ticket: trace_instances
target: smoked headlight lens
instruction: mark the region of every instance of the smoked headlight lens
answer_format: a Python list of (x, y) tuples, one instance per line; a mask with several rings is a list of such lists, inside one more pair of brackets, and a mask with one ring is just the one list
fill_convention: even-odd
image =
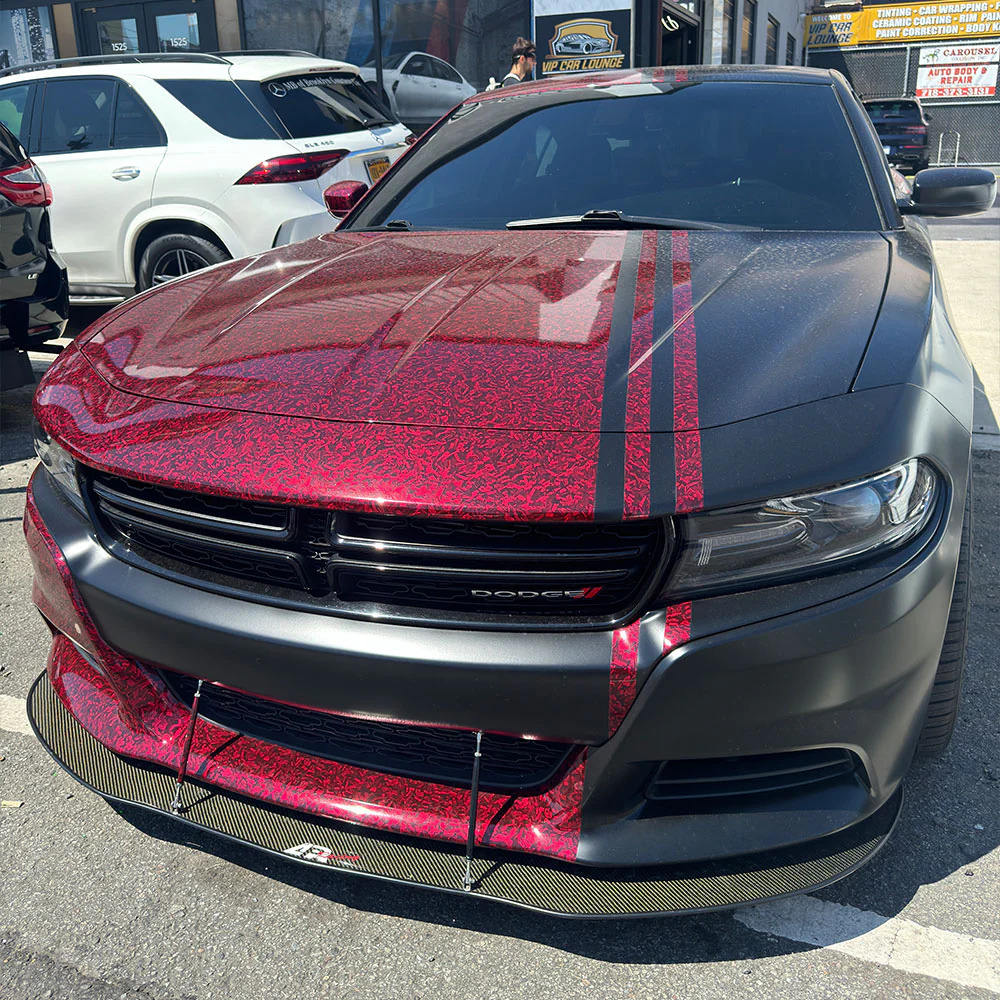
[(679, 596), (711, 591), (742, 589), (750, 585), (821, 572), (837, 564), (860, 559), (878, 550), (899, 546), (918, 534), (930, 520), (938, 492), (938, 477), (929, 464), (915, 458), (866, 479), (814, 493), (771, 500), (762, 504), (678, 518), (678, 531), (681, 550), (668, 582), (668, 593)]
[(70, 454), (53, 440), (35, 419), (33, 427), (34, 450), (42, 464), (52, 477), (72, 504), (81, 512), (85, 512), (85, 505), (82, 497), (76, 472), (76, 463)]

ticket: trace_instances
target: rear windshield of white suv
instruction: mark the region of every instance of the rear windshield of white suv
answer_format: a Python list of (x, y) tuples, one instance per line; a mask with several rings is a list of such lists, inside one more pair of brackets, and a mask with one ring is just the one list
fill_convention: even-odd
[(352, 73), (328, 73), (290, 76), (258, 83), (242, 82), (242, 90), (256, 103), (261, 99), (293, 138), (304, 138), (351, 132), (394, 123), (364, 82)]

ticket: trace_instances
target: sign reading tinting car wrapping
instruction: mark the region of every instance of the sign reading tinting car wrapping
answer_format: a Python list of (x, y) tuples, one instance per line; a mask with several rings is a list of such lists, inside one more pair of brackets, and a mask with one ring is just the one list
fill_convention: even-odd
[(995, 0), (974, 0), (967, 2), (924, 4), (895, 4), (866, 7), (859, 11), (808, 15), (806, 22), (806, 45), (811, 48), (848, 47), (868, 44), (954, 38), (967, 40), (1000, 34), (1000, 4)]
[(916, 96), (922, 98), (980, 97), (996, 95), (1000, 44), (965, 45), (921, 47), (916, 86)]
[(627, 68), (631, 66), (632, 30), (632, 8), (595, 11), (579, 10), (572, 0), (536, 0), (534, 7), (534, 28), (539, 72), (541, 76)]

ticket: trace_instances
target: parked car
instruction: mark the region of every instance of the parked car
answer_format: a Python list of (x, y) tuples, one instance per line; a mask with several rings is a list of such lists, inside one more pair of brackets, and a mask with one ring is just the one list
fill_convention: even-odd
[(16, 137), (0, 124), (0, 388), (10, 389), (34, 380), (25, 350), (38, 347), (62, 335), (68, 317), (68, 289), (65, 265), (52, 246), (49, 207), (52, 202), (52, 192), (46, 180)]
[(52, 366), (36, 393), (38, 468), (29, 485), (24, 526), (35, 569), (34, 597), (54, 635), (48, 666), (28, 696), (28, 714), (50, 753), (97, 793), (309, 864), (576, 915), (640, 914), (731, 906), (825, 885), (859, 868), (890, 836), (913, 753), (943, 750), (957, 715), (970, 594), (972, 371), (949, 320), (922, 214), (960, 215), (990, 207), (997, 181), (984, 169), (927, 170), (898, 201), (872, 127), (843, 77), (826, 69), (675, 67), (543, 80), (517, 92), (475, 95), (420, 140), (365, 197), (361, 182), (342, 181), (326, 194), (344, 220), (337, 232), (181, 279), (110, 313)]
[(864, 100), (863, 104), (871, 119), (882, 144), (884, 153), (891, 164), (916, 171), (926, 169), (930, 162), (930, 152), (928, 142), (928, 120), (920, 103), (916, 98)]
[[(383, 64), (383, 100), (398, 119), (414, 126), (428, 127), (462, 101), (476, 92), (476, 88), (471, 84), (449, 63), (423, 52), (399, 53), (388, 57)], [(360, 75), (374, 88), (376, 81), (375, 67), (370, 64), (360, 68)]]
[(0, 77), (0, 119), (17, 134), (46, 174), (56, 195), (52, 215), (53, 232), (68, 269), (73, 300), (109, 303), (212, 263), (269, 249), (286, 219), (323, 213), (322, 190), (334, 180), (352, 178), (373, 182), (404, 151), (409, 130), (387, 116), (350, 65), (305, 55), (201, 55), (192, 53), (86, 58), (7, 70)]

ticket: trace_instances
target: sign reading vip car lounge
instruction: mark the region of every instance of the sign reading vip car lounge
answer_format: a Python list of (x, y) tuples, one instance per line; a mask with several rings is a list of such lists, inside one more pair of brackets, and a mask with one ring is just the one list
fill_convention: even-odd
[(633, 16), (631, 3), (613, 2), (599, 11), (588, 10), (595, 0), (535, 0), (533, 14), (538, 69), (541, 76), (629, 68), (632, 64), (632, 36)]

